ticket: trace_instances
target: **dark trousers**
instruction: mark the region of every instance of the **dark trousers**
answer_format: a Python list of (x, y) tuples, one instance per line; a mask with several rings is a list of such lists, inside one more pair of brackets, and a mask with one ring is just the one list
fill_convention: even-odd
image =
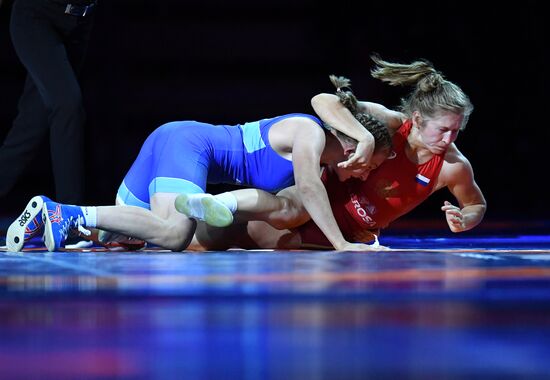
[(51, 0), (16, 0), (13, 5), (10, 26), (11, 38), (17, 54), (27, 71), (27, 76), (23, 92), (18, 105), (18, 113), (0, 149), (0, 171), (2, 178), (0, 185), (0, 196), (4, 195), (12, 189), (41, 145), (45, 143), (49, 132), (51, 159), (56, 191), (56, 200), (65, 203), (79, 204), (83, 202), (84, 186), (84, 127), (85, 117), (80, 86), (77, 80), (77, 74), (82, 64), (92, 24), (93, 11), (84, 17), (69, 15), (64, 13), (67, 1)]

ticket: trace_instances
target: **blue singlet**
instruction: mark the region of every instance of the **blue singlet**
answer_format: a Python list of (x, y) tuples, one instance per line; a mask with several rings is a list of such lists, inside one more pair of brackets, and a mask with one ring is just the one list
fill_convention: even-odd
[(322, 122), (312, 115), (295, 113), (234, 126), (224, 125), (214, 125), (193, 121), (170, 122), (159, 127), (145, 141), (137, 158), (122, 182), (117, 195), (125, 204), (149, 208), (150, 197), (155, 193), (205, 193), (207, 183), (218, 183), (237, 184), (260, 189), (270, 192), (274, 192), (294, 184), (293, 168), (292, 162), (282, 157), (272, 149), (267, 135), (272, 125), (284, 119), (294, 117), (307, 117), (322, 127)]

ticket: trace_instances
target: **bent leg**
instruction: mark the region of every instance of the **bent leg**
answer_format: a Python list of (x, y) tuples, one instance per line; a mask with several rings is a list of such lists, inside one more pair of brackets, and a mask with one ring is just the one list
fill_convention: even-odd
[(255, 249), (301, 249), (301, 237), (298, 232), (287, 229), (276, 229), (267, 223), (260, 221), (251, 221), (247, 223), (237, 224), (223, 228), (212, 227), (203, 223), (199, 223), (192, 241), (188, 249), (197, 251), (218, 250), (226, 250), (230, 248)]
[(175, 251), (185, 250), (191, 241), (196, 227), (196, 223), (175, 210), (174, 204), (176, 193), (155, 193), (151, 198), (151, 210), (135, 206), (103, 206), (97, 207), (97, 228), (143, 240), (155, 245)]
[(276, 229), (267, 223), (262, 221), (252, 221), (247, 224), (247, 235), (250, 240), (254, 241), (259, 248), (268, 249), (301, 249), (301, 235), (296, 231), (288, 229)]
[(244, 189), (231, 192), (237, 200), (237, 211), (235, 217), (236, 220), (241, 222), (254, 220), (259, 221), (263, 221), (278, 229), (292, 228), (307, 222), (310, 218), (299, 196), (295, 185), (282, 190), (276, 195), (257, 189)]
[(230, 226), (222, 228), (209, 226), (205, 223), (199, 222), (198, 224), (192, 241), (188, 248), (190, 250), (198, 251), (225, 250), (232, 248), (253, 249), (259, 248), (259, 246), (248, 236), (246, 224), (234, 224)]

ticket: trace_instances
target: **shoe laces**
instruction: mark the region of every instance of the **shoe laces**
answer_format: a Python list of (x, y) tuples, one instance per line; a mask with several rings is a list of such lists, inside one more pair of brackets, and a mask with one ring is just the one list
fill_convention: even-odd
[(68, 236), (69, 232), (74, 229), (81, 233), (85, 236), (91, 236), (91, 231), (83, 227), (84, 222), (84, 218), (80, 215), (76, 216), (78, 217), (70, 216), (64, 220), (62, 225), (59, 231), (65, 240)]
[(91, 235), (91, 231), (83, 226), (83, 223), (84, 221), (82, 216), (78, 216), (77, 225), (77, 229), (79, 232), (80, 233), (85, 236), (89, 236)]

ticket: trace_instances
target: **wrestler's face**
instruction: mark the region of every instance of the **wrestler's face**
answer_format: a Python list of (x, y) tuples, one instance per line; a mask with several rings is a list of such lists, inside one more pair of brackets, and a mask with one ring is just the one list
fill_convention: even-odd
[(417, 110), (413, 114), (413, 121), (418, 128), (419, 132), (420, 143), (426, 147), (432, 154), (443, 154), (456, 139), (463, 122), (464, 117), (462, 114), (458, 114), (448, 111), (443, 111), (438, 113), (432, 117), (428, 117), (420, 114)]
[(374, 152), (366, 167), (358, 169), (347, 169), (335, 167), (336, 173), (340, 181), (344, 181), (350, 178), (358, 178), (362, 180), (366, 180), (371, 171), (377, 168), (385, 161), (389, 154), (389, 149), (379, 149)]
[(335, 167), (335, 171), (338, 177), (339, 181), (345, 181), (350, 178), (362, 178), (362, 176), (365, 176), (365, 179), (368, 175), (368, 170), (361, 168), (363, 169), (358, 169), (340, 168), (336, 166)]

